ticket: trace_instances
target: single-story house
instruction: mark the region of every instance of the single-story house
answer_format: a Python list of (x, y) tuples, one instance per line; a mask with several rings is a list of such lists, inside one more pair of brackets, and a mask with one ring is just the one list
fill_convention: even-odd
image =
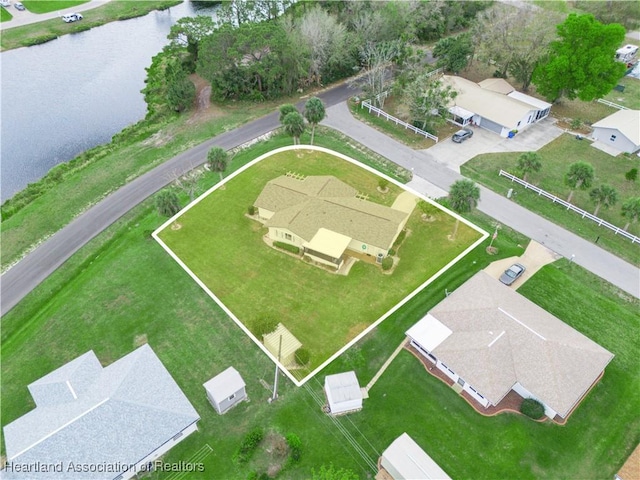
[(254, 203), (259, 218), (269, 230), (268, 235), (270, 239), (297, 246), (311, 259), (322, 264), (337, 268), (343, 264), (345, 251), (350, 250), (376, 257), (385, 257), (410, 216), (404, 212), (360, 198), (355, 189), (333, 176), (312, 176), (304, 177), (283, 175), (268, 182)]
[(473, 124), (494, 132), (503, 137), (509, 137), (548, 116), (552, 105), (536, 98), (517, 91), (503, 79), (486, 79), (479, 84), (457, 76), (443, 75), (443, 81), (455, 89), (457, 95), (449, 105), (450, 121), (457, 125), (466, 126)]
[(227, 411), (247, 398), (246, 389), (246, 384), (237, 370), (232, 367), (230, 367), (203, 384), (208, 398), (215, 410), (220, 414), (226, 413)]
[(354, 371), (351, 371), (343, 373), (325, 376), (325, 386), (324, 388), (328, 403), (330, 413), (334, 415), (355, 411), (362, 409), (363, 394)]
[(149, 345), (144, 345), (106, 367), (102, 367), (94, 352), (90, 351), (27, 386), (37, 407), (4, 427), (7, 464), (2, 472), (2, 479), (99, 479), (120, 480), (132, 478), (136, 473), (147, 470), (158, 458), (197, 429), (198, 414)]
[(406, 332), (413, 346), (425, 357), (483, 407), (496, 406), (512, 390), (524, 398), (534, 398), (542, 403), (549, 418), (560, 417), (565, 419), (600, 377), (614, 355), (529, 300), (481, 270), (436, 306), (423, 318)]
[(618, 472), (614, 476), (614, 480), (640, 480), (640, 443), (632, 453)]
[(596, 141), (612, 147), (621, 152), (632, 153), (640, 150), (640, 110), (618, 110), (618, 111), (593, 124), (593, 129), (592, 138)]
[(281, 323), (279, 323), (274, 331), (263, 336), (263, 343), (267, 349), (281, 364), (287, 368), (295, 367), (297, 364), (295, 357), (296, 351), (302, 347), (301, 342)]
[(379, 472), (376, 476), (376, 480), (386, 480), (390, 478), (394, 480), (414, 480), (418, 479), (431, 480), (452, 480), (441, 467), (405, 432), (391, 443), (389, 447), (383, 452), (379, 462)]

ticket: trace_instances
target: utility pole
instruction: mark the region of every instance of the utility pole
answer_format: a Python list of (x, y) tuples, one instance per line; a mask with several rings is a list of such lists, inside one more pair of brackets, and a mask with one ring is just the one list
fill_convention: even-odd
[[(271, 401), (275, 401), (277, 398), (277, 387), (278, 379), (279, 367), (277, 362), (276, 365), (274, 383), (274, 387), (273, 394), (271, 400)], [(279, 338), (279, 343), (278, 356), (277, 358), (278, 362), (280, 362), (281, 352), (282, 340), (282, 336), (281, 334)]]

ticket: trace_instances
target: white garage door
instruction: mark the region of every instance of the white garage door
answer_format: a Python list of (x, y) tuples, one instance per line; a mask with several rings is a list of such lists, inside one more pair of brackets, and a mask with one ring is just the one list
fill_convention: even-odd
[(497, 123), (487, 119), (483, 117), (480, 123), (480, 127), (491, 131), (496, 133), (501, 134), (502, 130), (503, 127)]

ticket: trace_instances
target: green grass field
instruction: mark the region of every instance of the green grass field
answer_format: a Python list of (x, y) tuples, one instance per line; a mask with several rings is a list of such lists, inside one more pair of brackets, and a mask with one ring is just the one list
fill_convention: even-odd
[(401, 189), (393, 185), (385, 196), (376, 191), (378, 177), (357, 166), (333, 156), (318, 151), (284, 151), (267, 158), (226, 183), (224, 189), (217, 189), (175, 221), (181, 225), (180, 229), (166, 228), (158, 235), (161, 239), (246, 327), (255, 333), (258, 321), (266, 316), (278, 318), (311, 353), (309, 368), (292, 372), (299, 380), (317, 367), (481, 237), (479, 232), (464, 224), (460, 224), (455, 242), (446, 237), (454, 230), (455, 219), (445, 212), (434, 208), (436, 220), (428, 223), (421, 220), (419, 209), (415, 210), (407, 225), (411, 233), (402, 244), (400, 262), (392, 275), (384, 275), (376, 266), (358, 262), (347, 276), (335, 275), (267, 247), (261, 239), (267, 229), (244, 215), (268, 181), (289, 171), (307, 175), (334, 175), (369, 196), (370, 201), (390, 205)]
[(22, 2), (29, 11), (33, 13), (39, 14), (57, 11), (86, 3), (90, 0), (23, 0)]
[(0, 7), (0, 22), (3, 22), (11, 20), (13, 17), (13, 15), (7, 11), (4, 7)]
[[(590, 141), (579, 141), (570, 135), (563, 135), (538, 151), (542, 159), (543, 166), (541, 172), (529, 174), (527, 181), (565, 200), (569, 194), (571, 188), (564, 183), (564, 177), (570, 164), (579, 161), (584, 161), (593, 165), (595, 172), (595, 179), (591, 188), (576, 191), (572, 203), (578, 207), (592, 213), (595, 207), (589, 196), (589, 190), (602, 184), (608, 184), (617, 189), (619, 198), (618, 203), (609, 209), (601, 208), (597, 216), (621, 228), (627, 223), (627, 219), (621, 215), (621, 205), (628, 198), (640, 195), (640, 186), (638, 182), (627, 181), (624, 176), (631, 168), (640, 168), (640, 162), (636, 156), (628, 157), (624, 156), (612, 157), (590, 146)], [(521, 177), (517, 170), (516, 164), (519, 153), (492, 153), (480, 155), (461, 166), (461, 172), (466, 176), (473, 179), (499, 193), (506, 193), (509, 188), (514, 188), (513, 200), (534, 212), (547, 218), (590, 241), (598, 241), (598, 245), (628, 261), (637, 264), (640, 260), (640, 251), (638, 245), (589, 220), (582, 219), (578, 214), (568, 211), (561, 206), (513, 183), (504, 177), (498, 177), (500, 168)], [(630, 225), (628, 232), (640, 237), (640, 222)]]
[(626, 107), (630, 109), (640, 109), (640, 80), (635, 78), (625, 76), (617, 83), (625, 87), (623, 92), (613, 90), (603, 98), (607, 100)]

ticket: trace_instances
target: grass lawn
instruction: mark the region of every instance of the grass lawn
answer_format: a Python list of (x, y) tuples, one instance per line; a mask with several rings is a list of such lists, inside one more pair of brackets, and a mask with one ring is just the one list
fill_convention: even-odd
[(166, 228), (158, 235), (163, 241), (245, 326), (255, 333), (260, 319), (266, 316), (277, 317), (312, 354), (309, 368), (291, 372), (300, 380), (332, 355), (480, 238), (481, 234), (465, 224), (460, 225), (455, 241), (449, 241), (446, 236), (452, 232), (456, 220), (445, 212), (434, 208), (435, 222), (421, 221), (419, 209), (415, 210), (407, 225), (410, 232), (400, 248), (400, 262), (392, 275), (384, 275), (376, 266), (357, 262), (347, 276), (335, 275), (267, 247), (261, 239), (267, 230), (245, 215), (268, 181), (289, 171), (305, 175), (334, 175), (369, 196), (370, 201), (390, 205), (401, 190), (392, 184), (389, 194), (383, 195), (376, 190), (378, 177), (355, 165), (325, 153), (312, 151), (285, 151), (267, 158), (226, 183), (224, 189), (217, 189), (176, 220), (182, 227), (178, 229)]
[(23, 0), (22, 2), (29, 11), (33, 13), (39, 14), (57, 11), (78, 5), (80, 5), (88, 2), (90, 0)]
[(11, 20), (13, 18), (12, 14), (7, 11), (4, 7), (0, 7), (0, 22), (3, 22)]
[[(404, 127), (382, 117), (380, 117), (357, 104), (349, 99), (348, 105), (352, 114), (359, 120), (383, 132), (387, 135), (404, 144), (412, 148), (417, 150), (429, 148), (435, 144), (433, 140), (423, 137)], [(459, 127), (447, 122), (438, 128), (436, 135), (441, 141), (454, 133)], [(396, 110), (400, 108), (393, 96), (386, 100), (384, 109), (383, 110), (391, 115), (398, 115)]]
[[(601, 208), (597, 216), (622, 228), (627, 223), (627, 219), (621, 215), (621, 205), (628, 198), (640, 195), (640, 188), (637, 182), (630, 182), (625, 179), (624, 174), (632, 168), (640, 168), (640, 163), (635, 155), (631, 157), (619, 156), (614, 158), (590, 146), (590, 141), (579, 141), (570, 135), (563, 135), (538, 151), (542, 158), (543, 167), (540, 172), (529, 174), (528, 181), (565, 200), (569, 196), (570, 188), (564, 184), (564, 177), (570, 164), (577, 161), (584, 161), (593, 165), (595, 172), (595, 179), (591, 188), (576, 191), (572, 203), (586, 211), (593, 212), (595, 207), (589, 196), (589, 191), (593, 188), (605, 183), (617, 189), (619, 198), (618, 203), (609, 209)], [(578, 215), (511, 182), (507, 178), (497, 176), (500, 169), (522, 176), (517, 172), (516, 163), (519, 153), (493, 153), (480, 155), (463, 165), (460, 170), (464, 175), (481, 183), (497, 192), (505, 192), (510, 188), (514, 188), (514, 201), (591, 241), (598, 239), (598, 245), (633, 263), (638, 264), (640, 257), (639, 246), (607, 229), (599, 227), (592, 221), (584, 220)], [(640, 223), (630, 225), (628, 232), (640, 237)]]
[[(52, 19), (26, 25), (10, 28), (3, 31), (0, 37), (0, 47), (1, 51), (27, 46), (44, 43), (65, 34), (83, 31), (99, 26), (112, 21), (122, 20), (144, 15), (151, 11), (165, 9), (182, 2), (182, 0), (128, 0), (126, 1), (109, 1), (105, 5), (83, 12), (83, 20), (79, 22), (65, 23), (59, 18)], [(59, 4), (65, 4), (64, 8), (86, 2), (83, 1), (50, 1), (28, 0), (24, 5), (35, 13), (44, 13), (30, 9), (34, 5), (38, 8), (45, 8), (45, 11), (57, 10)]]
[(609, 101), (613, 102), (631, 109), (640, 110), (640, 80), (632, 77), (625, 76), (617, 83), (625, 87), (623, 92), (613, 90), (603, 98)]
[(639, 303), (575, 265), (561, 261), (543, 268), (518, 291), (614, 353), (615, 357), (606, 370), (603, 378), (570, 417), (565, 426), (534, 422), (516, 414), (503, 414), (493, 417), (482, 417), (445, 384), (426, 373), (421, 363), (408, 352), (402, 352), (371, 390), (361, 413), (353, 416), (352, 431), (371, 443), (371, 449), (380, 452), (403, 431), (409, 433), (452, 478), (517, 478), (521, 479), (594, 478), (611, 478), (640, 440), (640, 367), (637, 361), (637, 352), (640, 347)]
[[(312, 469), (324, 464), (353, 469), (362, 479), (373, 474), (329, 417), (322, 414), (315, 398), (304, 388), (296, 388), (284, 377), (280, 378), (279, 401), (269, 406), (266, 401), (270, 394), (259, 381), (273, 382), (273, 364), (149, 236), (147, 232), (162, 224), (151, 199), (132, 211), (84, 247), (2, 318), (1, 424), (5, 425), (35, 407), (26, 385), (93, 348), (104, 366), (134, 350), (137, 337), (144, 336), (200, 414), (199, 431), (172, 450), (166, 457), (167, 462), (186, 461), (205, 445), (210, 445), (214, 451), (204, 459), (205, 473), (184, 477), (198, 479), (246, 479), (249, 471), (267, 468), (258, 464), (259, 454), (247, 465), (237, 465), (231, 460), (245, 435), (257, 425), (284, 434), (295, 433), (302, 439), (303, 451), (300, 463), (288, 466), (277, 478), (288, 479), (310, 478)], [(446, 288), (453, 289), (491, 260), (521, 254), (527, 239), (505, 227), (494, 244), (501, 250), (497, 258), (486, 255), (483, 245), (473, 251), (331, 365), (328, 369), (356, 369), (362, 383), (369, 380), (402, 338), (403, 331), (443, 297)], [(250, 402), (242, 404), (223, 416), (218, 416), (205, 398), (202, 383), (232, 364), (245, 378)], [(254, 151), (271, 150), (287, 137), (277, 137), (238, 154), (231, 166), (244, 163), (242, 156), (257, 157)], [(476, 211), (470, 219), (485, 229), (492, 229), (493, 221)], [(208, 174), (202, 181), (206, 189), (218, 181), (218, 174)], [(362, 147), (344, 145), (357, 153)], [(155, 473), (152, 478), (168, 478)]]

